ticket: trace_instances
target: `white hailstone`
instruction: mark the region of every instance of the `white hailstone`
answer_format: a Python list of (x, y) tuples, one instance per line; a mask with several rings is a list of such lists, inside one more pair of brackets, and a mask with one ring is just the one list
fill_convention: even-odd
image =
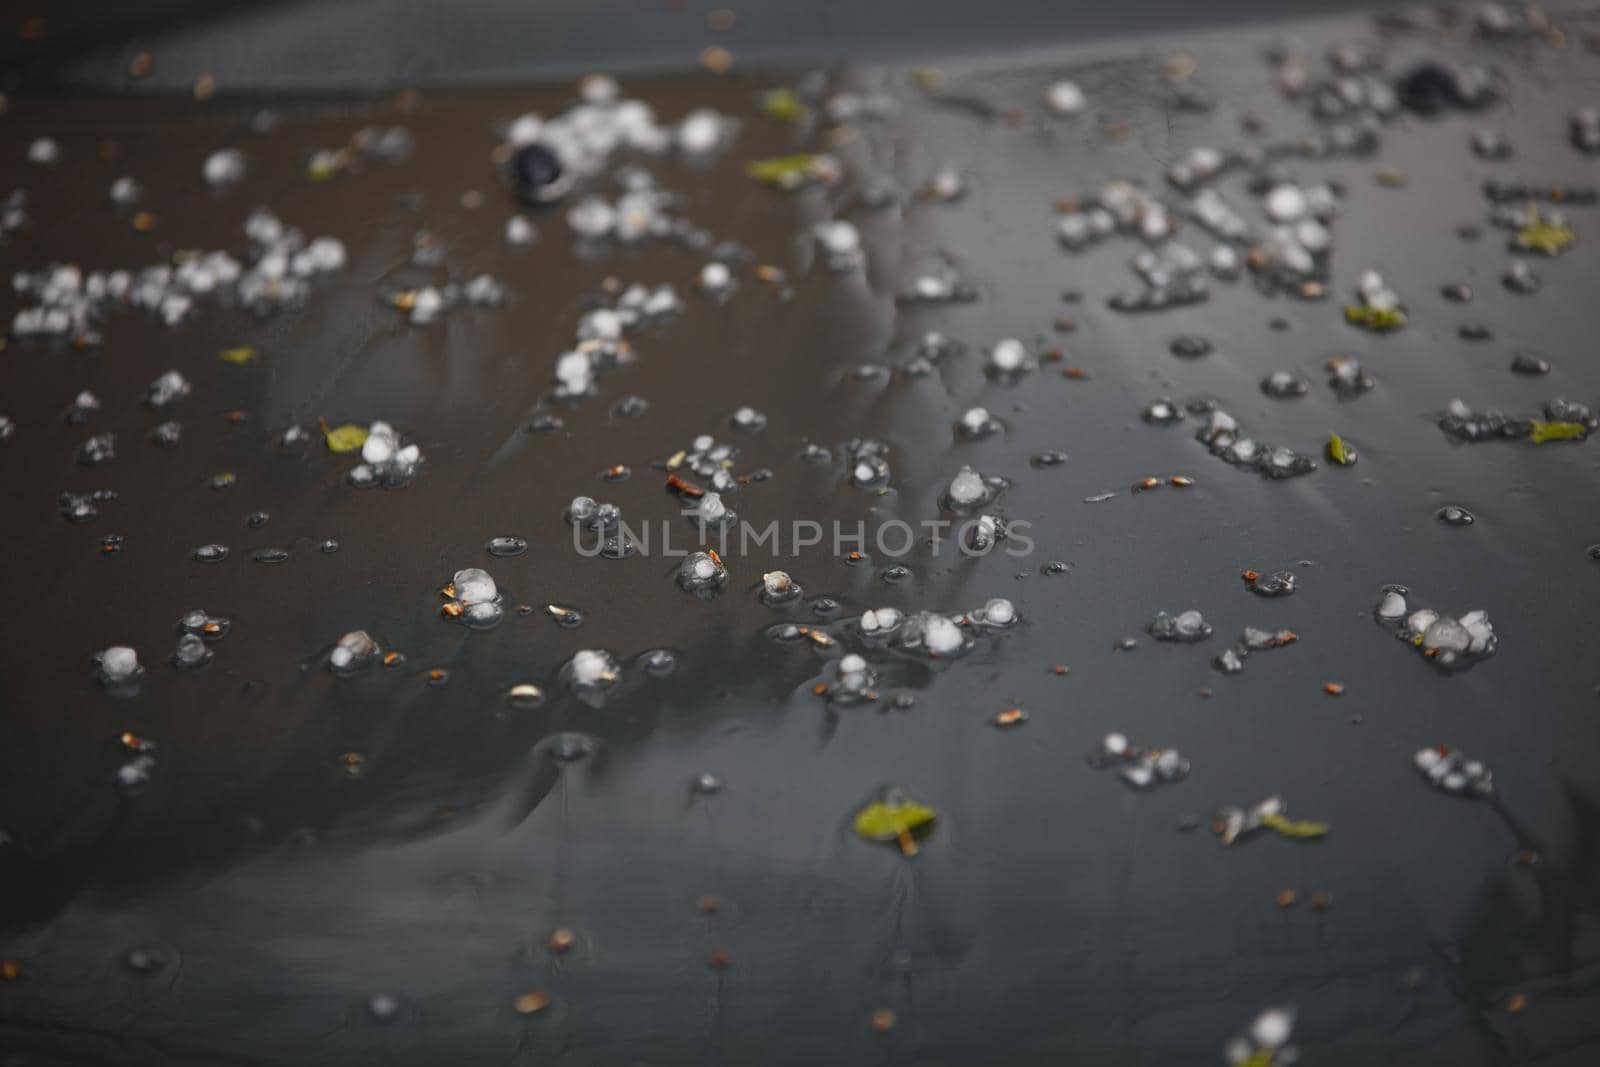
[(878, 470), (868, 462), (862, 461), (857, 464), (852, 473), (852, 477), (855, 482), (862, 484), (870, 483), (878, 477)]
[(1366, 305), (1379, 310), (1395, 310), (1399, 303), (1398, 295), (1388, 287), (1380, 274), (1372, 269), (1361, 274), (1358, 285), (1359, 294)]
[(1016, 611), (1012, 602), (1004, 598), (992, 598), (984, 606), (980, 613), (983, 621), (999, 626), (1005, 626), (1015, 621)]
[(1282, 1008), (1274, 1008), (1261, 1013), (1251, 1026), (1250, 1037), (1259, 1048), (1276, 1049), (1286, 1044), (1292, 1033), (1294, 1016), (1291, 1010)]
[(713, 261), (705, 265), (701, 270), (698, 281), (700, 287), (705, 291), (715, 293), (725, 291), (732, 284), (732, 274), (728, 267), (721, 262)]
[(961, 425), (968, 432), (974, 435), (984, 432), (989, 426), (991, 422), (991, 416), (986, 408), (980, 406), (969, 409), (961, 417)]
[(396, 439), (390, 435), (370, 432), (362, 446), (361, 451), (362, 459), (369, 464), (378, 465), (386, 463), (393, 458), (396, 448)]
[(1320, 222), (1311, 218), (1303, 218), (1294, 227), (1294, 236), (1300, 245), (1313, 254), (1319, 254), (1328, 250), (1332, 243), (1332, 235), (1328, 228)]
[(735, 428), (751, 432), (756, 432), (764, 428), (768, 422), (765, 415), (752, 407), (744, 406), (737, 409), (733, 414), (730, 421)]
[(1418, 750), (1414, 756), (1414, 765), (1422, 772), (1429, 775), (1444, 762), (1444, 757), (1436, 748), (1431, 747)]
[(975, 504), (982, 500), (986, 493), (986, 487), (980, 475), (969, 466), (964, 466), (949, 485), (948, 494), (951, 501), (959, 505), (968, 505)]
[(1406, 628), (1410, 633), (1420, 636), (1426, 632), (1435, 622), (1439, 618), (1438, 613), (1430, 609), (1421, 609), (1408, 616), (1406, 622)]
[(443, 297), (436, 288), (429, 286), (417, 290), (410, 312), (410, 322), (417, 325), (426, 325), (434, 321), (443, 308)]
[(582, 100), (589, 104), (612, 104), (620, 97), (620, 85), (609, 75), (597, 73), (586, 76), (580, 81), (579, 90)]
[(964, 177), (959, 170), (951, 166), (946, 166), (937, 171), (926, 187), (927, 194), (937, 200), (950, 200), (961, 196), (965, 191), (966, 186)]
[(715, 562), (708, 555), (696, 558), (691, 570), (694, 578), (703, 581), (710, 580), (716, 575), (718, 568)]
[(677, 128), (677, 146), (687, 154), (695, 155), (707, 153), (716, 148), (723, 139), (724, 125), (721, 116), (715, 111), (708, 109), (697, 109), (689, 114)]
[(38, 138), (30, 144), (27, 153), (27, 160), (31, 163), (43, 165), (53, 165), (59, 161), (61, 153), (59, 145), (56, 141), (50, 138)]
[(939, 654), (947, 654), (959, 650), (965, 642), (960, 628), (947, 617), (940, 615), (930, 615), (927, 620), (924, 630), (924, 641), (928, 651)]
[(1027, 350), (1021, 341), (1009, 338), (997, 342), (989, 352), (989, 363), (995, 370), (1003, 372), (1013, 372), (1024, 367), (1027, 359)]
[(577, 330), (577, 335), (580, 340), (602, 340), (613, 341), (621, 338), (624, 331), (624, 320), (622, 315), (611, 309), (601, 308), (589, 312), (580, 319)]
[(787, 593), (793, 586), (793, 581), (788, 573), (780, 570), (765, 572), (762, 577), (764, 590), (768, 595), (777, 596)]
[(852, 653), (843, 657), (839, 663), (839, 671), (841, 675), (851, 674), (856, 675), (864, 673), (867, 668), (867, 661), (859, 654)]
[(480, 568), (466, 568), (456, 572), (451, 583), (455, 591), (455, 598), (465, 605), (494, 602), (498, 595), (498, 591), (495, 581), (487, 572)]
[(364, 629), (346, 633), (341, 637), (330, 655), (330, 669), (343, 670), (362, 665), (366, 661), (377, 655), (380, 649), (378, 643)]
[(858, 229), (851, 223), (841, 220), (833, 220), (816, 224), (814, 231), (817, 240), (822, 249), (832, 257), (846, 257), (858, 252), (860, 248), (860, 235)]
[(113, 182), (109, 191), (109, 197), (112, 203), (122, 207), (137, 203), (142, 195), (142, 190), (137, 181), (130, 177), (124, 176)]
[(892, 629), (900, 624), (903, 617), (896, 608), (880, 608), (866, 611), (861, 617), (860, 626), (864, 633), (875, 633)]
[(615, 680), (616, 670), (611, 656), (606, 651), (585, 649), (575, 653), (570, 663), (571, 678), (575, 684), (583, 686), (592, 686), (606, 683)]
[(1060, 115), (1075, 115), (1082, 111), (1086, 105), (1085, 95), (1077, 84), (1068, 80), (1061, 80), (1051, 84), (1046, 91), (1046, 103), (1053, 112)]
[(544, 129), (544, 122), (541, 116), (532, 112), (522, 114), (512, 121), (506, 132), (506, 140), (512, 147), (520, 147), (539, 141)]
[(409, 444), (399, 449), (395, 455), (395, 462), (397, 466), (406, 469), (414, 467), (421, 459), (420, 447), (415, 444)]
[(563, 354), (558, 358), (555, 369), (555, 376), (565, 392), (573, 394), (587, 393), (593, 386), (594, 377), (592, 363), (585, 353), (577, 351), (570, 351)]
[(581, 238), (598, 239), (606, 236), (615, 228), (617, 219), (615, 209), (599, 195), (590, 195), (581, 200), (567, 213), (567, 221), (572, 230)]
[(99, 668), (104, 679), (108, 682), (124, 681), (136, 675), (140, 669), (137, 654), (133, 648), (126, 646), (113, 646), (99, 653)]
[(532, 222), (522, 215), (514, 215), (508, 219), (505, 228), (505, 239), (508, 244), (519, 247), (533, 244), (537, 238), (537, 232)]
[(344, 244), (336, 238), (323, 236), (312, 240), (305, 250), (315, 271), (324, 272), (342, 269), (347, 261), (347, 253)]
[(246, 167), (245, 158), (242, 152), (235, 148), (226, 148), (217, 151), (208, 156), (203, 165), (203, 175), (206, 182), (211, 185), (216, 186), (231, 184), (240, 180), (244, 176)]
[(719, 493), (707, 491), (699, 500), (695, 510), (697, 518), (704, 522), (715, 522), (724, 518), (727, 512), (726, 506), (722, 501)]
[(1407, 604), (1405, 598), (1399, 593), (1395, 591), (1388, 591), (1376, 609), (1376, 613), (1379, 618), (1387, 620), (1397, 620), (1404, 617), (1407, 612)]
[(1108, 733), (1103, 740), (1103, 749), (1109, 756), (1121, 757), (1129, 751), (1129, 743), (1127, 737), (1120, 733)]
[(1307, 199), (1304, 193), (1298, 186), (1286, 183), (1275, 186), (1267, 195), (1263, 204), (1267, 213), (1274, 221), (1282, 223), (1294, 222), (1304, 216), (1307, 210)]

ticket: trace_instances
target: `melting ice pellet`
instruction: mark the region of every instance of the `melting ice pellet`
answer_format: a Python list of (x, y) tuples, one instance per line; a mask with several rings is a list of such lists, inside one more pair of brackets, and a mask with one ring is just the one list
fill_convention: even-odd
[(1190, 609), (1173, 616), (1165, 612), (1159, 612), (1147, 627), (1147, 632), (1154, 638), (1162, 641), (1192, 643), (1202, 640), (1212, 635), (1213, 629), (1198, 610)]

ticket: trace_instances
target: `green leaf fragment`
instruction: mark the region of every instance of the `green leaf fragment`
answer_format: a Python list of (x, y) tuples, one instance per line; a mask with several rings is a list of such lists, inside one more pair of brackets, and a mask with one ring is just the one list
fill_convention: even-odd
[(914, 855), (917, 849), (912, 837), (912, 832), (931, 823), (938, 815), (932, 807), (904, 799), (885, 799), (870, 803), (856, 814), (852, 827), (858, 835), (871, 841), (897, 841), (905, 855)]
[(771, 91), (764, 96), (762, 103), (762, 112), (766, 117), (775, 121), (796, 124), (803, 122), (810, 117), (810, 111), (793, 91), (787, 88), (780, 88)]
[(746, 174), (758, 181), (786, 188), (794, 188), (806, 180), (819, 157), (809, 153), (801, 153), (752, 161), (746, 164)]
[(1338, 433), (1331, 433), (1327, 447), (1327, 454), (1330, 460), (1338, 465), (1345, 466), (1353, 465), (1356, 461), (1357, 455), (1355, 449), (1349, 446)]
[(1535, 419), (1531, 421), (1530, 441), (1535, 444), (1542, 444), (1549, 441), (1570, 440), (1583, 440), (1587, 436), (1588, 428), (1585, 424), (1578, 422), (1560, 422)]
[(320, 422), (329, 451), (338, 454), (354, 452), (363, 446), (368, 437), (368, 430), (364, 427), (353, 424), (345, 424), (332, 429), (324, 422)]
[(1349, 305), (1344, 310), (1346, 321), (1353, 325), (1380, 332), (1398, 329), (1406, 324), (1407, 319), (1404, 312), (1397, 308), (1379, 308), (1362, 305)]
[(1517, 230), (1513, 244), (1517, 249), (1525, 251), (1536, 251), (1548, 256), (1556, 256), (1575, 242), (1575, 235), (1571, 228), (1563, 224), (1554, 224), (1541, 220), (1536, 203), (1529, 205), (1530, 222)]
[(1327, 835), (1330, 830), (1329, 824), (1308, 820), (1294, 820), (1280, 814), (1262, 815), (1261, 825), (1285, 837), (1304, 840), (1320, 838)]
[(247, 346), (240, 346), (221, 350), (218, 354), (219, 358), (225, 362), (238, 366), (242, 366), (255, 360), (257, 353), (254, 348)]

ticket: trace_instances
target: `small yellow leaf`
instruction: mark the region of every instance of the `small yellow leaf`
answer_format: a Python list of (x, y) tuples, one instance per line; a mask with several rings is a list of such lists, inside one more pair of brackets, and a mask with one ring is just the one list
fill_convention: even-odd
[(862, 808), (855, 817), (853, 826), (858, 835), (873, 841), (887, 841), (906, 838), (912, 831), (933, 821), (936, 817), (935, 809), (899, 796), (887, 796)]
[(1329, 833), (1330, 827), (1325, 823), (1306, 820), (1294, 820), (1282, 815), (1264, 815), (1261, 821), (1262, 825), (1286, 837), (1297, 839), (1313, 839), (1323, 837)]
[(335, 428), (329, 428), (324, 420), (320, 424), (324, 433), (327, 446), (330, 451), (337, 454), (353, 452), (361, 448), (368, 437), (368, 429), (354, 424), (345, 424)]
[(221, 350), (218, 354), (219, 358), (225, 362), (235, 365), (244, 365), (254, 361), (257, 356), (256, 350), (248, 346), (240, 346)]

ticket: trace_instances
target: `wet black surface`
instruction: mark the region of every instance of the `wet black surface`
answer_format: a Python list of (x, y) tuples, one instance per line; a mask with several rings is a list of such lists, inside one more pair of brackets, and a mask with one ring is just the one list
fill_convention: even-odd
[[(1600, 521), (1594, 444), (1453, 443), (1435, 425), (1448, 400), (1530, 414), (1553, 396), (1596, 401), (1593, 206), (1567, 208), (1579, 240), (1530, 297), (1500, 287), (1509, 254), (1479, 188), (1487, 178), (1567, 185), (1596, 181), (1595, 163), (1567, 145), (1566, 116), (1589, 99), (1596, 59), (1576, 44), (1470, 42), (1461, 31), (1376, 37), (1368, 21), (1303, 23), (1313, 56), (1333, 40), (1380, 42), (1394, 70), (1423, 55), (1493, 64), (1509, 102), (1483, 116), (1393, 122), (1379, 158), (1294, 161), (1295, 178), (1343, 182), (1329, 299), (1303, 302), (1217, 282), (1208, 304), (1136, 317), (1105, 306), (1132, 283), (1129, 240), (1068, 257), (1054, 241), (1054, 202), (1128, 175), (1148, 183), (1192, 144), (1240, 145), (1245, 111), (1276, 141), (1302, 136), (1310, 120), (1273, 92), (1264, 32), (1223, 31), (953, 64), (933, 97), (896, 67), (848, 75), (901, 98), (903, 111), (837, 148), (852, 180), (789, 198), (748, 181), (742, 162), (820, 143), (759, 117), (760, 77), (628, 82), (665, 119), (709, 103), (745, 120), (719, 163), (651, 165), (687, 217), (795, 274), (788, 303), (748, 273), (725, 304), (692, 292), (704, 255), (666, 243), (578, 258), (559, 215), (538, 215), (539, 244), (507, 249), (500, 232), (514, 205), (490, 160), (497, 122), (568, 103), (568, 87), (429, 94), (409, 116), (384, 101), (293, 102), (272, 134), (245, 132), (260, 101), (15, 98), (3, 122), (6, 159), (43, 134), (62, 142), (61, 168), (16, 170), (33, 223), (0, 250), (6, 268), (145, 266), (186, 247), (244, 247), (240, 225), (257, 203), (351, 251), (303, 309), (264, 322), (212, 307), (175, 331), (123, 312), (87, 352), (10, 342), (0, 354), (0, 410), (18, 423), (0, 455), (10, 608), (0, 623), (0, 824), (7, 832), (1, 953), (20, 973), (0, 986), (0, 1045), (15, 1063), (1207, 1063), (1264, 1006), (1295, 1004), (1304, 1063), (1589, 1064), (1600, 1041), (1594, 601)], [(886, 558), (851, 567), (824, 545), (780, 565), (844, 609), (963, 610), (1009, 596), (1023, 622), (948, 665), (881, 664), (883, 693), (914, 692), (913, 707), (828, 707), (811, 688), (833, 678), (826, 658), (763, 631), (808, 609), (764, 607), (753, 591), (771, 558), (729, 554), (730, 586), (704, 603), (676, 588), (673, 559), (579, 559), (560, 511), (579, 492), (620, 504), (627, 520), (683, 524), (652, 466), (705, 432), (741, 447), (737, 469), (775, 472), (728, 499), (749, 520), (925, 520), (962, 464), (1012, 480), (999, 510), (1034, 523), (1030, 558), (911, 555), (909, 580), (885, 583)], [(635, 338), (638, 362), (609, 376), (554, 436), (526, 432), (588, 296), (608, 278), (678, 285), (689, 307)], [(1360, 463), (1278, 483), (1224, 465), (1193, 438), (1197, 420), (1152, 427), (1138, 413), (1158, 397), (1214, 397), (1259, 437), (1316, 456), (1332, 430), (1360, 448)], [(1460, 674), (1441, 673), (1371, 619), (1380, 585), (1406, 583), (1414, 606), (1489, 611), (1498, 654)], [(393, 422), (427, 457), (408, 489), (355, 491), (343, 480), (353, 458), (275, 440), (318, 419)], [(412, 234), (425, 226), (442, 242), (451, 280), (489, 270), (509, 286), (508, 307), (456, 310), (423, 328), (376, 301), (383, 286), (413, 283)], [(941, 813), (916, 858), (854, 837), (849, 819), (883, 782), (905, 783)], [(308, 185), (304, 156), (376, 121), (409, 124), (415, 158)], [(1251, 839), (1224, 850), (1206, 827), (1217, 808), (1282, 792), (1295, 815), (1331, 823), (1326, 840)], [(1189, 779), (1141, 795), (1083, 760), (1112, 729), (1190, 758)], [(463, 566), (487, 567), (512, 603), (542, 609), (476, 633), (439, 618), (437, 588)], [(1501, 798), (1478, 804), (1428, 790), (1410, 759), (1427, 744), (1455, 745), (1493, 767)], [(966, 199), (869, 211), (853, 202), (855, 177), (880, 172), (915, 190), (947, 161), (973, 175)], [(1403, 296), (1411, 324), (1381, 337), (1342, 322), (1361, 271), (1375, 266)], [(948, 256), (982, 297), (954, 308), (898, 306), (893, 297), (931, 256)], [(598, 710), (560, 688), (558, 668), (582, 647), (616, 653), (625, 679)], [(808, 223), (838, 214), (862, 227), (866, 274), (836, 276), (814, 262)], [(169, 667), (178, 616), (197, 605), (234, 622), (201, 672)], [(324, 668), (333, 641), (359, 627), (406, 654), (404, 665), (338, 679)], [(984, 376), (981, 350), (1007, 335), (1066, 354), (1010, 387)], [(840, 443), (863, 434), (889, 443), (893, 491), (878, 497), (847, 485)], [(119, 642), (135, 645), (148, 670), (137, 696), (117, 700), (94, 680), (90, 655)], [(132, 801), (112, 789), (125, 729), (162, 746), (152, 786)], [(1300, 637), (1225, 677), (1209, 663), (1247, 624)], [(1218, 106), (1207, 114), (1173, 108), (1160, 63), (1181, 48)], [(1217, 627), (1209, 642), (1167, 646), (1142, 635), (1152, 616), (1192, 607)], [(103, 202), (106, 185), (124, 171), (140, 177), (156, 227), (136, 233)], [(204, 188), (200, 162), (224, 143), (245, 148), (251, 173), (225, 194)], [(926, 379), (902, 373), (930, 327), (967, 345)], [(1084, 86), (1091, 113), (1065, 122), (1043, 113), (1043, 88), (1064, 75)], [(142, 407), (146, 384), (171, 366), (195, 383), (172, 417)], [(59, 517), (57, 495), (107, 486), (121, 494), (83, 526)], [(1356, 354), (1377, 387), (1341, 402), (1322, 366)], [(1006, 425), (1002, 435), (958, 444), (952, 424), (979, 402)], [(1293, 597), (1252, 596), (1239, 571), (1297, 571)], [(1516, 155), (1484, 162), (1468, 146), (1478, 125), (1504, 130)], [(84, 438), (116, 432), (118, 458), (91, 470), (75, 461)], [(1312, 383), (1306, 397), (1272, 400), (1257, 383), (1282, 368)], [(636, 657), (665, 646), (681, 658), (671, 678), (648, 677)], [(552, 695), (533, 711), (508, 708), (506, 690), (531, 680)], [(586, 760), (552, 758), (562, 730), (597, 740)], [(105, 404), (84, 426), (60, 416), (84, 387)], [(182, 444), (159, 450), (145, 438), (167, 416), (184, 422)], [(1190, 474), (1196, 486), (1131, 494), (1140, 477)], [(528, 538), (528, 554), (496, 559), (483, 546), (499, 534)], [(587, 621), (568, 631), (542, 613), (547, 602), (580, 607)], [(1547, 377), (1511, 373), (1520, 349), (1551, 359)], [(727, 427), (743, 404), (769, 416), (759, 435)], [(1170, 354), (1180, 333), (1214, 342), (1200, 359)], [(214, 353), (248, 343), (260, 359), (233, 367)], [(233, 549), (219, 566), (189, 558), (210, 541)], [(651, 401), (640, 419), (611, 414), (630, 393)], [(807, 440), (835, 449), (831, 466), (800, 459)], [(529, 1017), (512, 1004), (533, 989), (553, 1000)], [(1435, 520), (1446, 504), (1472, 511), (1470, 528)], [(997, 731), (994, 713), (1025, 707), (1027, 724)], [(1457, 337), (1469, 319), (1493, 326), (1487, 343)], [(164, 966), (130, 969), (129, 950), (156, 951)], [(883, 381), (849, 373), (866, 361), (897, 368)], [(725, 782), (714, 797), (690, 791), (706, 770)], [(558, 926), (577, 937), (565, 955), (545, 947)], [(1473, 286), (1467, 306), (1440, 295), (1450, 281)], [(373, 1016), (375, 993), (399, 998), (393, 1018)], [(267, 546), (291, 551), (279, 567), (250, 558)], [(1045, 448), (1070, 454), (1050, 469), (1027, 462)], [(1408, 176), (1398, 189), (1373, 179), (1380, 164)], [(1238, 174), (1220, 186), (1253, 211)]]

